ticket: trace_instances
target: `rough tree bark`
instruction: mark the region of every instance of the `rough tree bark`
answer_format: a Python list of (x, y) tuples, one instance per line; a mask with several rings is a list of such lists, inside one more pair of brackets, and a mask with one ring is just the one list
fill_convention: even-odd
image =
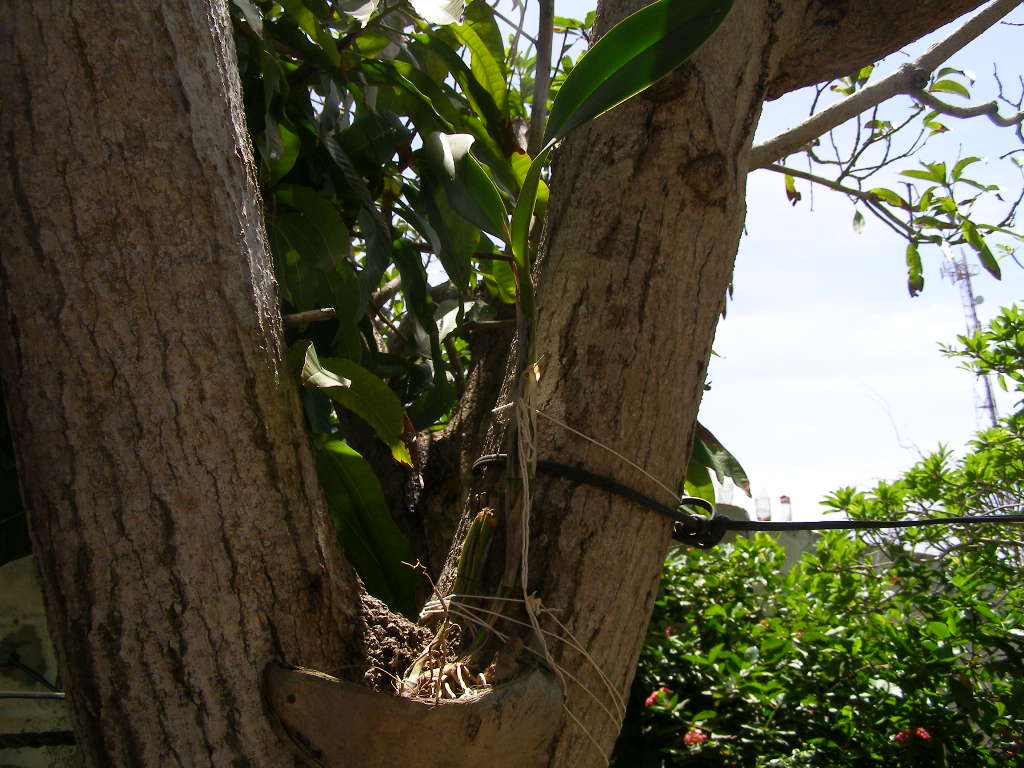
[[(729, 18), (691, 60), (660, 84), (568, 138), (556, 159), (546, 236), (536, 274), (539, 310), (536, 351), (541, 371), (536, 407), (635, 461), (668, 486), (677, 488), (685, 471), (716, 322), (722, 306), (745, 213), (745, 181), (749, 149), (764, 99), (873, 61), (976, 5), (978, 1), (908, 4), (751, 1), (736, 4)], [(549, 766), (601, 765), (619, 730), (614, 703), (594, 669), (599, 666), (622, 698), (627, 695), (644, 635), (629, 629), (647, 625), (668, 540), (668, 524), (657, 515), (596, 489), (538, 475), (533, 507), (530, 590), (553, 609), (590, 658), (554, 640), (549, 643), (558, 664), (567, 672), (567, 706), (587, 731), (566, 714), (550, 752)], [(538, 455), (627, 481), (658, 499), (665, 492), (617, 458), (541, 416)], [(598, 32), (642, 5), (634, 0), (606, 0), (599, 5)], [(817, 39), (828, 28), (834, 59), (824, 58)], [(884, 27), (863, 22), (874, 13), (887, 20)], [(565, 635), (564, 629), (549, 623), (544, 628)], [(805, 55), (818, 69), (804, 66)]]
[[(225, 11), (220, 1), (157, 7), (135, 0), (110, 13), (104, 4), (6, 3), (0, 29), (0, 61), (10, 76), (1, 125), (4, 157), (0, 190), (6, 241), (0, 262), (0, 306), (8, 331), (0, 337), (0, 361), (48, 608), (85, 755), (91, 765), (286, 765), (292, 757), (269, 724), (259, 685), (264, 664), (277, 659), (329, 671), (365, 662), (359, 587), (329, 533), (281, 353), (275, 291), (261, 229)], [(868, 63), (976, 5), (978, 0), (861, 2), (745, 0), (693, 60), (655, 89), (571, 137), (558, 156), (540, 282), (538, 407), (628, 456), (671, 486), (685, 467), (708, 354), (743, 220), (746, 158), (762, 102), (791, 88)], [(602, 492), (541, 476), (534, 505), (531, 587), (568, 627), (622, 696), (630, 685), (668, 536), (667, 523)], [(600, 765), (618, 730), (617, 718), (570, 681), (567, 705), (593, 738), (565, 716), (549, 749), (550, 766)], [(539, 452), (659, 492), (611, 456), (541, 419)], [(607, 702), (589, 661), (553, 641), (557, 662)], [(639, 6), (638, 0), (609, 0), (601, 5), (601, 28)], [(467, 443), (461, 467), (480, 449)]]
[(342, 560), (326, 518), (289, 373), (282, 366), (281, 324), (271, 263), (264, 241), (227, 15), (223, 3), (187, 3), (172, 11), (141, 0), (110, 10), (109, 4), (7, 3), (3, 13), (0, 61), (8, 75), (3, 108), (2, 249), (0, 303), (5, 323), (0, 356), (25, 496), (48, 609), (83, 753), (90, 765), (286, 765), (292, 756), (269, 725), (259, 687), (263, 666), (275, 658), (334, 670), (356, 655), (360, 600), (354, 575)]

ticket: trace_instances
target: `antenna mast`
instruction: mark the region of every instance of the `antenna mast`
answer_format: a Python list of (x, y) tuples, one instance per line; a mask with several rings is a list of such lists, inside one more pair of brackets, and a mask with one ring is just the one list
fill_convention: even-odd
[[(978, 274), (978, 270), (968, 265), (966, 257), (961, 253), (960, 257), (952, 259), (942, 265), (941, 274), (955, 284), (959, 285), (965, 320), (967, 335), (973, 335), (980, 327), (976, 307), (983, 302), (983, 296), (975, 296), (972, 285), (972, 277)], [(978, 374), (974, 390), (974, 394), (977, 426), (981, 429), (994, 428), (997, 424), (997, 415), (991, 382), (988, 376)]]

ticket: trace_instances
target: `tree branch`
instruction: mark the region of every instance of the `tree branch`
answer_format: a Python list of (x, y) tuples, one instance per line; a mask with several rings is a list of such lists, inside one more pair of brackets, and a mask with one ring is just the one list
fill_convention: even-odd
[(527, 151), (531, 157), (535, 157), (542, 148), (546, 121), (548, 92), (550, 87), (551, 67), (551, 58), (554, 20), (554, 0), (539, 0), (538, 37), (536, 48), (535, 78), (532, 101), (531, 116)]
[(837, 2), (833, 0), (807, 0), (798, 23), (801, 37), (783, 53), (768, 86), (767, 98), (773, 99), (796, 89), (842, 77), (882, 58), (982, 5), (980, 0), (862, 0), (855, 2)]
[(883, 206), (883, 201), (873, 194), (797, 169), (776, 164), (772, 164), (764, 169), (785, 174), (811, 182), (850, 196), (864, 202), (871, 212), (902, 237), (913, 239), (916, 234), (912, 228), (897, 218)]
[(332, 319), (336, 316), (336, 310), (332, 307), (317, 309), (292, 314), (284, 315), (283, 320), (284, 327), (289, 328), (297, 327), (306, 323), (324, 321)]
[(922, 90), (928, 81), (931, 71), (988, 29), (1020, 4), (1020, 0), (996, 0), (949, 36), (931, 47), (917, 59), (900, 67), (897, 71), (809, 118), (799, 125), (754, 147), (751, 152), (749, 170), (765, 167), (781, 158), (800, 150), (821, 135), (897, 94), (913, 95)]
[(1005, 117), (999, 114), (998, 103), (994, 100), (978, 105), (961, 107), (949, 104), (942, 101), (923, 89), (908, 93), (916, 100), (934, 110), (953, 117), (966, 118), (985, 116), (992, 122), (1001, 127), (1010, 127), (1024, 121), (1024, 110), (1019, 111), (1012, 115)]

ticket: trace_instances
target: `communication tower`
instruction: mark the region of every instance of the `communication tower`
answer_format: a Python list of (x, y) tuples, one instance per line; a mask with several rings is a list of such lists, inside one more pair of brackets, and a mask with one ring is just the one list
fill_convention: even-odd
[[(978, 274), (978, 270), (968, 265), (966, 257), (961, 253), (960, 257), (952, 259), (942, 265), (941, 274), (955, 284), (959, 285), (965, 320), (967, 335), (973, 335), (980, 327), (976, 308), (983, 302), (983, 296), (975, 296), (972, 285), (972, 277)], [(976, 422), (979, 429), (987, 429), (997, 426), (997, 414), (991, 382), (987, 375), (977, 375), (974, 391)]]

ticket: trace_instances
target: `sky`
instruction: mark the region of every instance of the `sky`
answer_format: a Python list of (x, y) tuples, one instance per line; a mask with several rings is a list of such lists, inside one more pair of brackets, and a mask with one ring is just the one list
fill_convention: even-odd
[[(769, 496), (776, 511), (780, 494), (791, 497), (794, 520), (821, 517), (820, 499), (843, 485), (870, 488), (881, 479), (892, 480), (941, 443), (961, 449), (977, 428), (973, 378), (938, 351), (939, 342), (952, 343), (966, 328), (959, 288), (941, 277), (942, 253), (936, 248), (923, 249), (926, 283), (923, 295), (911, 299), (906, 288), (905, 243), (869, 216), (860, 235), (851, 227), (854, 209), (846, 198), (821, 188), (798, 183), (804, 199), (794, 208), (785, 197), (781, 176), (761, 170), (748, 177), (748, 216), (734, 275), (734, 296), (718, 329), (700, 419), (745, 466), (755, 496)], [(918, 158), (930, 162), (974, 155), (989, 157), (980, 174), (1015, 198), (1022, 188), (1020, 169), (998, 155), (1020, 146), (1008, 130), (995, 128), (987, 119), (947, 120), (952, 130), (933, 141)], [(994, 63), (1006, 86), (1015, 86), (1024, 64), (1022, 27), (1003, 25), (988, 32), (948, 62), (977, 74), (976, 93), (991, 94)], [(985, 297), (977, 310), (982, 323), (1004, 305), (1024, 299), (1024, 271), (1006, 260), (1001, 282), (982, 272), (974, 280), (975, 293)], [(763, 140), (801, 121), (807, 114), (808, 94), (799, 92), (767, 105), (756, 140)], [(891, 70), (955, 27), (956, 23), (889, 59), (881, 68)], [(592, 4), (573, 0), (556, 0), (556, 14), (582, 18)], [(753, 501), (737, 490), (732, 502), (753, 510)], [(1008, 19), (1024, 23), (1024, 9), (1018, 9)], [(912, 159), (895, 167), (899, 170), (916, 167)], [(906, 108), (896, 102), (893, 115)]]

